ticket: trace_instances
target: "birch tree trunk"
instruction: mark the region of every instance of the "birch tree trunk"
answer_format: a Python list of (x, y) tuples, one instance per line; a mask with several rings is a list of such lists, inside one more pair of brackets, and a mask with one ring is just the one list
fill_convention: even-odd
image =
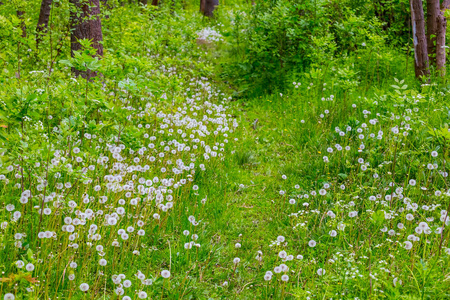
[(410, 0), (411, 10), (412, 31), (413, 35), (414, 52), (415, 72), (415, 76), (418, 78), (424, 76), (430, 75), (429, 66), (429, 62), (427, 48), (427, 42), (425, 33), (425, 29), (424, 14), (423, 9), (422, 0)]
[(447, 21), (444, 15), (445, 11), (450, 8), (450, 0), (444, 0), (441, 5), (439, 14), (437, 31), (436, 44), (436, 67), (438, 71), (441, 76), (445, 75), (446, 51), (445, 45), (446, 43), (446, 33)]

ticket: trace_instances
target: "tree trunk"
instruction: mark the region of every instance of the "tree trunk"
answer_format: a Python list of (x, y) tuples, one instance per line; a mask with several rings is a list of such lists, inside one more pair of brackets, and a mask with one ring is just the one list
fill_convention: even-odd
[(412, 31), (413, 37), (414, 51), (415, 73), (416, 77), (426, 76), (430, 74), (429, 67), (429, 63), (427, 49), (427, 42), (425, 32), (424, 12), (423, 11), (422, 0), (410, 0), (411, 10)]
[(219, 5), (219, 0), (200, 0), (200, 10), (203, 14), (204, 15), (209, 17), (213, 17), (213, 12), (215, 8), (215, 7)]
[(152, 0), (152, 5), (154, 6), (158, 6), (158, 0)]
[[(103, 47), (102, 43), (103, 39), (102, 32), (101, 21), (98, 15), (100, 14), (100, 0), (87, 0), (80, 2), (83, 0), (68, 0), (74, 5), (76, 10), (70, 12), (71, 24), (71, 56), (74, 57), (74, 52), (77, 51), (82, 50), (81, 44), (79, 42), (80, 39), (88, 39), (92, 41), (92, 47), (97, 50), (96, 56), (101, 57), (103, 56)], [(96, 72), (75, 70), (73, 67), (72, 71), (77, 78), (80, 75), (85, 78), (89, 78), (97, 76)]]
[(26, 26), (24, 19), (24, 17), (25, 11), (19, 10), (17, 12), (16, 10), (17, 17), (21, 20), (21, 24), (20, 24), (22, 31), (22, 35), (21, 35), (24, 39), (27, 35)]
[(446, 51), (445, 47), (446, 41), (446, 33), (447, 21), (444, 15), (445, 11), (450, 8), (450, 0), (444, 0), (440, 8), (438, 22), (436, 42), (436, 67), (438, 71), (441, 76), (445, 75)]
[(52, 0), (42, 0), (41, 5), (39, 17), (36, 30), (37, 31), (36, 38), (36, 47), (38, 48), (39, 44), (42, 40), (42, 36), (47, 32), (49, 20), (50, 15), (51, 11)]
[(438, 21), (440, 13), (440, 0), (427, 0), (427, 35), (426, 33), (427, 41), (427, 48), (429, 60), (429, 65), (435, 65), (436, 59), (436, 39), (438, 27)]
[(140, 3), (144, 5), (147, 5), (148, 1), (146, 0), (139, 0)]

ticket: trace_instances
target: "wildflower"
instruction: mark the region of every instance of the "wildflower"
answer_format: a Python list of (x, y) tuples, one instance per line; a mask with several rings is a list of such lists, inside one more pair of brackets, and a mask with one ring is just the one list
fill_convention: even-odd
[(236, 264), (238, 264), (240, 262), (240, 258), (237, 257), (233, 259), (233, 263)]
[(20, 268), (24, 267), (25, 264), (24, 263), (22, 260), (18, 260), (17, 262), (16, 260), (16, 264), (17, 268)]
[(320, 276), (324, 275), (326, 272), (324, 269), (320, 268), (317, 270), (317, 274)]
[(425, 222), (420, 222), (418, 228), (419, 226), (422, 230), (426, 230), (424, 229), (428, 228), (428, 224)]
[(405, 241), (404, 243), (404, 247), (407, 251), (408, 250), (412, 249), (412, 243), (409, 241)]
[(85, 292), (89, 290), (89, 285), (86, 283), (82, 283), (79, 288), (80, 288), (81, 291)]
[(285, 282), (287, 282), (289, 280), (289, 276), (285, 274), (286, 275), (282, 275), (281, 280)]
[(13, 294), (9, 293), (7, 293), (6, 295), (5, 293), (4, 300), (14, 300), (15, 298), (15, 296)]
[(397, 281), (401, 286), (402, 284), (402, 280), (399, 280), (396, 276), (393, 280), (393, 285), (396, 286), (397, 285)]
[(285, 272), (289, 271), (289, 267), (288, 266), (284, 264), (280, 264), (280, 266), (279, 266), (283, 272)]
[(356, 211), (353, 211), (349, 212), (349, 217), (352, 217), (350, 218), (355, 217), (358, 215), (358, 212)]
[(129, 288), (131, 285), (132, 284), (130, 280), (126, 280), (123, 282), (123, 286), (126, 288)]
[(317, 243), (313, 240), (310, 240), (308, 243), (309, 247), (315, 247)]
[(161, 271), (161, 275), (162, 277), (167, 279), (168, 278), (169, 278), (171, 274), (170, 275), (170, 271), (166, 270), (162, 270), (164, 271)]
[(30, 272), (34, 270), (35, 268), (35, 267), (32, 263), (28, 263), (25, 268), (26, 268), (26, 270)]

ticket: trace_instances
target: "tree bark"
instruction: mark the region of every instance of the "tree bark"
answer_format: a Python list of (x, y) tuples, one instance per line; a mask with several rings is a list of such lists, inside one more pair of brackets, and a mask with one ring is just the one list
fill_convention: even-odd
[(430, 74), (429, 67), (429, 62), (427, 48), (427, 42), (425, 32), (425, 27), (424, 14), (423, 9), (422, 0), (410, 0), (411, 10), (412, 32), (413, 36), (414, 52), (415, 72), (415, 76), (418, 78), (422, 76), (426, 76)]
[(140, 3), (144, 5), (147, 5), (148, 1), (146, 0), (139, 0)]
[[(100, 0), (68, 0), (75, 6), (75, 10), (70, 12), (71, 24), (71, 56), (74, 57), (74, 52), (77, 51), (82, 50), (81, 44), (79, 42), (80, 39), (88, 39), (92, 41), (92, 47), (97, 50), (96, 57), (103, 57), (103, 47), (102, 43), (103, 39), (102, 32), (101, 21), (99, 16), (100, 12)], [(96, 72), (75, 70), (73, 67), (72, 71), (76, 77), (81, 76), (88, 79), (97, 75)]]
[(21, 20), (21, 24), (20, 24), (22, 31), (22, 35), (21, 35), (24, 39), (27, 35), (26, 24), (25, 25), (24, 17), (25, 11), (19, 10), (16, 11), (17, 17)]
[(215, 8), (215, 7), (219, 5), (219, 0), (200, 0), (200, 10), (203, 14), (204, 15), (209, 17), (213, 17), (213, 12)]
[(42, 36), (47, 32), (50, 15), (51, 12), (52, 0), (42, 0), (41, 5), (39, 17), (36, 30), (37, 31), (36, 40), (36, 47), (38, 47), (42, 39)]
[(154, 6), (158, 6), (158, 0), (152, 0), (152, 5)]
[(440, 0), (427, 0), (427, 35), (426, 33), (427, 41), (427, 48), (429, 60), (429, 65), (435, 65), (436, 59), (436, 41), (438, 26), (438, 21), (440, 13), (441, 13), (440, 8)]
[(438, 22), (436, 41), (436, 67), (438, 71), (441, 76), (445, 75), (445, 74), (446, 50), (445, 46), (446, 42), (446, 33), (447, 21), (444, 15), (445, 11), (450, 8), (450, 0), (444, 0), (441, 5), (439, 13)]

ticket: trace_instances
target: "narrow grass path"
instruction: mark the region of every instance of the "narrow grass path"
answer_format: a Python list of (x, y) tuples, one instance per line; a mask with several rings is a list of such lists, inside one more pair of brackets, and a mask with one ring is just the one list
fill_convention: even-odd
[[(213, 211), (208, 226), (210, 232), (216, 233), (211, 240), (216, 246), (216, 268), (227, 264), (236, 257), (241, 258), (234, 274), (225, 268), (220, 271), (223, 275), (215, 277), (229, 284), (231, 293), (240, 300), (251, 296), (255, 284), (260, 285), (261, 264), (256, 258), (261, 255), (264, 260), (271, 260), (277, 255), (278, 247), (272, 247), (278, 236), (292, 234), (292, 225), (287, 216), (290, 208), (286, 206), (286, 199), (278, 194), (285, 184), (304, 184), (312, 174), (307, 174), (300, 168), (312, 157), (303, 141), (306, 125), (300, 122), (302, 115), (298, 115), (299, 110), (296, 103), (278, 96), (271, 96), (267, 99), (253, 99), (249, 101), (238, 101), (237, 111), (239, 125), (236, 136), (238, 136), (233, 153), (215, 168), (211, 168), (199, 175), (200, 187), (208, 196)], [(310, 137), (309, 143), (314, 143), (313, 138), (317, 136), (318, 132), (308, 132)], [(283, 179), (281, 175), (287, 175), (287, 179)], [(241, 248), (236, 248), (236, 243), (240, 244)]]

